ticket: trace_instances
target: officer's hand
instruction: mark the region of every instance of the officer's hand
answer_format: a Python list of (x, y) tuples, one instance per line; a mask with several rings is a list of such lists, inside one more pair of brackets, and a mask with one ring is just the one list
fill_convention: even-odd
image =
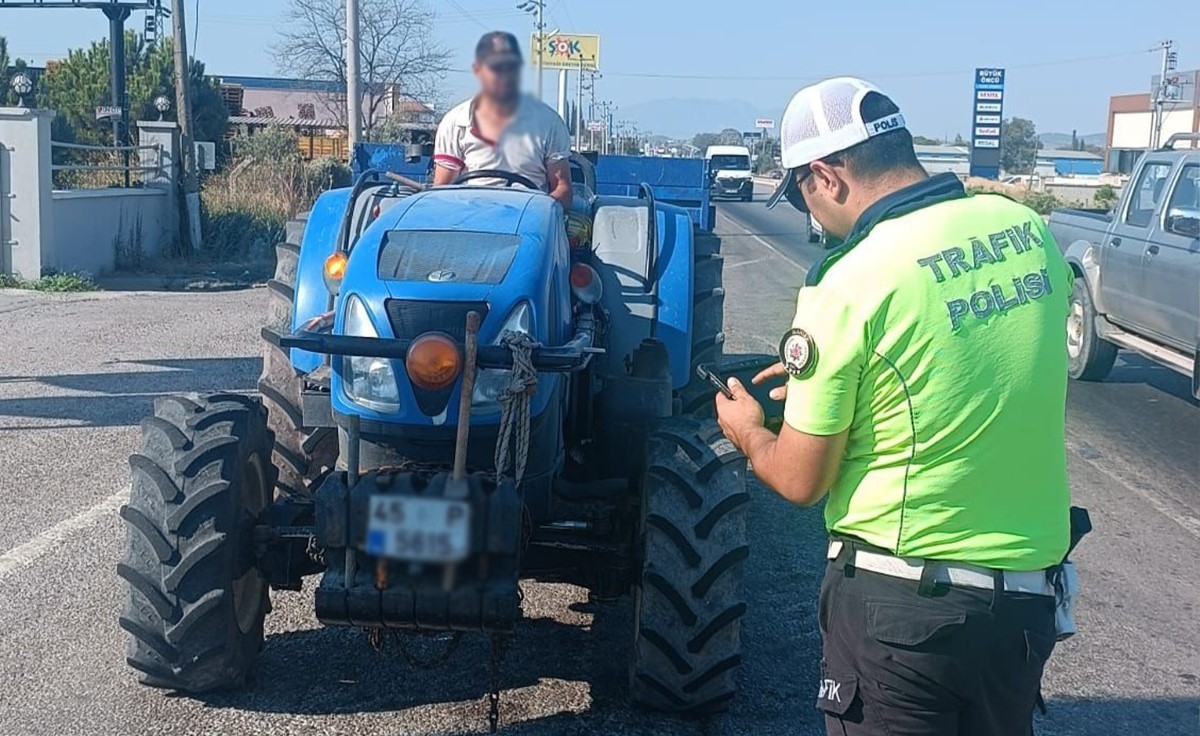
[(726, 437), (743, 451), (742, 437), (746, 430), (764, 426), (764, 413), (762, 407), (736, 378), (730, 378), (727, 384), (734, 397), (733, 399), (726, 398), (723, 394), (717, 392), (716, 399), (717, 420)]
[[(758, 373), (752, 380), (752, 384), (759, 385), (772, 379), (780, 377), (785, 377), (788, 375), (782, 362), (778, 362), (772, 366)], [(783, 385), (772, 389), (769, 393), (770, 398), (777, 401), (782, 401), (786, 399), (787, 391), (787, 383)]]

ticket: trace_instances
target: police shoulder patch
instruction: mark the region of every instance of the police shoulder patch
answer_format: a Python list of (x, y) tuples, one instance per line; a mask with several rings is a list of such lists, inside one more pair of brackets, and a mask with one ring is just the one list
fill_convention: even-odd
[(800, 378), (807, 374), (816, 363), (816, 347), (811, 335), (801, 328), (793, 328), (785, 334), (779, 345), (779, 358), (788, 374), (795, 378)]

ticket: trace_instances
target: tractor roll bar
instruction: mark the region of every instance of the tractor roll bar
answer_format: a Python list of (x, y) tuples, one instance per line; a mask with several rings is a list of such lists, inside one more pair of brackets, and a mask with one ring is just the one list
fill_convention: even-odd
[[(295, 348), (319, 354), (382, 358), (404, 361), (412, 339), (357, 337), (302, 330), (286, 334), (265, 327), (261, 333), (265, 340), (283, 349)], [(595, 331), (595, 318), (590, 312), (579, 315), (575, 336), (564, 345), (555, 347), (537, 346), (532, 350), (532, 361), (535, 368), (542, 372), (575, 372), (587, 367), (593, 355), (604, 350), (592, 347)], [(490, 345), (477, 348), (477, 364), (479, 368), (509, 369), (513, 366), (512, 353), (507, 347)]]

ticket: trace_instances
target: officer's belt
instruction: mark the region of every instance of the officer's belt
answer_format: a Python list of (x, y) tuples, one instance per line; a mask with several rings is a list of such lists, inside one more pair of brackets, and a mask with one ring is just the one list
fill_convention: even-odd
[(831, 560), (837, 559), (847, 545), (850, 549), (847, 564), (857, 569), (914, 581), (953, 585), (988, 590), (996, 590), (1001, 580), (1004, 592), (1053, 596), (1055, 592), (1046, 570), (1026, 571), (1000, 571), (964, 563), (930, 560), (903, 558), (888, 554), (862, 549), (859, 545), (839, 539), (830, 541), (827, 557)]

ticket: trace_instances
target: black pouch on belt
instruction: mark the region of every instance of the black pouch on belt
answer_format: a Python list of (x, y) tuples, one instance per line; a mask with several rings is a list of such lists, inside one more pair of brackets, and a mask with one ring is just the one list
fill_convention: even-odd
[(1050, 570), (1050, 579), (1054, 587), (1056, 607), (1055, 614), (1056, 634), (1059, 641), (1074, 636), (1076, 629), (1074, 619), (1074, 606), (1079, 593), (1079, 582), (1074, 566), (1068, 558), (1081, 539), (1093, 529), (1087, 510), (1081, 507), (1070, 507), (1070, 540), (1068, 550), (1062, 562)]

